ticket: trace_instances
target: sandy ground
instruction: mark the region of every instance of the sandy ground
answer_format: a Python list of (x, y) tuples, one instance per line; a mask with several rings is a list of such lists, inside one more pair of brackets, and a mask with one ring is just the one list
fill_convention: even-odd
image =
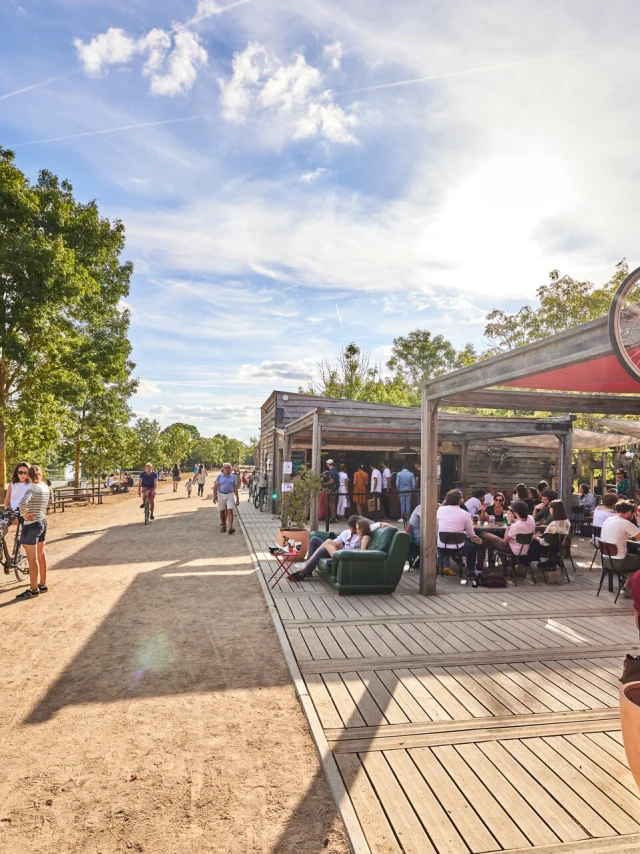
[(154, 523), (145, 528), (135, 495), (110, 497), (102, 507), (75, 508), (50, 516), (50, 592), (34, 601), (15, 602), (15, 593), (25, 586), (0, 575), (0, 852), (8, 854), (104, 854), (146, 851), (155, 854), (225, 852), (348, 852), (348, 846), (294, 690), (241, 531), (232, 536), (220, 534), (211, 501), (187, 497), (184, 487), (174, 496), (169, 483), (160, 490)]

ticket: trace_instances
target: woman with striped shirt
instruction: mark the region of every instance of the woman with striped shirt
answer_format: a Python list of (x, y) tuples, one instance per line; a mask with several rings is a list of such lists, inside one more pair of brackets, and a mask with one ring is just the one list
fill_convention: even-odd
[(27, 557), (30, 574), (30, 587), (15, 598), (20, 599), (31, 599), (48, 590), (46, 582), (47, 564), (45, 553), (45, 541), (47, 528), (46, 511), (51, 499), (51, 492), (48, 485), (43, 481), (43, 472), (39, 466), (34, 465), (29, 468), (28, 472), (31, 483), (20, 502), (19, 511), (24, 520), (21, 539)]

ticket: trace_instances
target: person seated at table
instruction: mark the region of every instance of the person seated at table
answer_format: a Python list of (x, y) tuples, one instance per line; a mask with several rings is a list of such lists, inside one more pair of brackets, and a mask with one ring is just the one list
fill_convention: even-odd
[(475, 490), (472, 495), (472, 497), (465, 502), (463, 506), (471, 516), (479, 516), (484, 504), (484, 490)]
[(485, 522), (503, 524), (506, 520), (507, 516), (507, 512), (505, 508), (505, 498), (503, 493), (497, 492), (493, 499), (493, 503), (484, 507), (480, 515), (480, 521)]
[(461, 556), (466, 555), (469, 579), (475, 575), (476, 557), (476, 545), (482, 543), (481, 539), (475, 534), (470, 514), (461, 505), (463, 496), (460, 490), (454, 489), (446, 493), (443, 505), (438, 508), (436, 516), (436, 526), (438, 534), (437, 544), (438, 548), (443, 549), (445, 545), (440, 538), (441, 533), (464, 533), (467, 539), (456, 552)]
[(540, 496), (547, 490), (549, 489), (549, 485), (545, 480), (541, 480), (537, 486), (537, 490)]
[(539, 504), (534, 507), (533, 513), (534, 521), (538, 524), (547, 524), (550, 519), (550, 506), (552, 501), (557, 500), (558, 494), (553, 490), (547, 489), (542, 493)]
[[(610, 491), (604, 495), (602, 504), (596, 507), (593, 513), (592, 527), (601, 528), (607, 519), (615, 515), (615, 505), (620, 499), (616, 492)], [(592, 540), (595, 549), (599, 544), (599, 538), (593, 535)]]
[(615, 479), (616, 477), (615, 488), (618, 495), (627, 496), (629, 492), (629, 481), (625, 472), (623, 469), (619, 468), (616, 472)]
[[(631, 587), (634, 571), (640, 569), (640, 554), (628, 552), (628, 540), (640, 540), (640, 531), (637, 526), (637, 519), (638, 509), (634, 502), (627, 499), (619, 499), (614, 507), (615, 513), (604, 522), (601, 533), (600, 542), (617, 546), (617, 555), (611, 558), (611, 562), (616, 570), (622, 571), (629, 570), (622, 592), (623, 598), (632, 598)], [(605, 567), (609, 566), (609, 558), (605, 558)]]
[[(371, 540), (371, 530), (368, 520), (354, 515), (347, 520), (348, 528), (334, 539), (322, 540), (317, 537), (311, 538), (307, 560), (302, 563), (296, 563), (294, 567), (295, 571), (290, 575), (294, 580), (299, 581), (311, 576), (316, 566), (322, 558), (331, 558), (338, 550), (358, 550), (368, 548)], [(311, 553), (312, 543), (315, 548)]]
[(524, 483), (518, 483), (516, 486), (512, 495), (511, 508), (518, 501), (524, 501), (528, 505), (530, 513), (533, 512), (535, 504), (529, 494), (529, 491), (527, 487)]
[(596, 499), (594, 494), (590, 490), (589, 486), (585, 483), (579, 485), (579, 496), (581, 505), (586, 512), (591, 513), (596, 509)]
[(492, 483), (488, 492), (484, 496), (484, 504), (489, 505), (493, 504), (495, 498), (498, 493), (498, 485), (493, 483)]
[(105, 484), (107, 488), (112, 489), (115, 487), (116, 482), (114, 473), (112, 472), (109, 476)]
[(523, 501), (515, 501), (512, 507), (512, 512), (508, 514), (508, 526), (505, 532), (504, 539), (498, 535), (487, 531), (480, 531), (479, 535), (483, 544), (477, 549), (477, 568), (481, 570), (484, 565), (484, 561), (487, 549), (491, 549), (500, 554), (507, 554), (512, 553), (518, 555), (526, 556), (530, 547), (517, 542), (516, 538), (518, 534), (535, 534), (535, 522), (530, 514), (528, 505)]
[(549, 520), (543, 533), (535, 535), (529, 551), (529, 557), (532, 562), (538, 562), (548, 550), (550, 545), (545, 539), (546, 535), (558, 534), (562, 537), (569, 534), (571, 526), (566, 510), (562, 501), (556, 498), (549, 503)]

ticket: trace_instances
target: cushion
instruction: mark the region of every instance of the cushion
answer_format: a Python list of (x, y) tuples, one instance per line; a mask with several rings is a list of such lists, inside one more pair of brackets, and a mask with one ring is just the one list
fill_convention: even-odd
[(388, 553), (394, 536), (397, 532), (395, 527), (389, 526), (379, 528), (373, 532), (371, 542), (369, 548), (384, 551)]

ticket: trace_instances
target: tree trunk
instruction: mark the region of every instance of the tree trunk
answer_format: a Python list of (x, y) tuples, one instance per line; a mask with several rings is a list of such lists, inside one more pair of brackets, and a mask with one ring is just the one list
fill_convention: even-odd
[(80, 483), (80, 477), (81, 455), (81, 443), (76, 441), (75, 450), (75, 464), (74, 487), (79, 489)]
[(4, 500), (5, 492), (5, 485), (7, 482), (6, 446), (6, 427), (4, 419), (0, 417), (0, 478), (1, 496)]

